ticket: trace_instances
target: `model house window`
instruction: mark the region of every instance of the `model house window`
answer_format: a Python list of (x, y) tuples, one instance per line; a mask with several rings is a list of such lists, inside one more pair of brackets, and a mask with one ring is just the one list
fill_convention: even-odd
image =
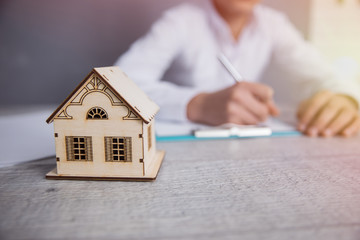
[(132, 161), (132, 157), (131, 150), (132, 150), (131, 145), (131, 137), (105, 137), (105, 143), (106, 161), (109, 162), (130, 162)]
[(92, 161), (92, 139), (91, 137), (79, 136), (75, 137), (71, 136), (67, 136), (66, 138), (66, 142), (67, 160), (70, 161)]
[(87, 114), (87, 119), (108, 119), (108, 116), (105, 110), (99, 107), (94, 107), (90, 109)]
[(149, 151), (152, 145), (152, 131), (151, 124), (148, 128), (148, 149)]

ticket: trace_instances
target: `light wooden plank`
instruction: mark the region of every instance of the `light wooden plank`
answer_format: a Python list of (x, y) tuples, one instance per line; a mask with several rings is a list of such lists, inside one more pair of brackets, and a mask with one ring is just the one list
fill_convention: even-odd
[(1, 216), (0, 227), (1, 239), (198, 239), (342, 239), (358, 239), (360, 232), (360, 160), (359, 137), (348, 139), (314, 139), (303, 137), (236, 140), (224, 140), (195, 142), (158, 143), (158, 148), (166, 150), (167, 154), (156, 181), (152, 182), (84, 181), (48, 181), (43, 175), (54, 167), (54, 158), (40, 160), (7, 168), (0, 169), (0, 208)]

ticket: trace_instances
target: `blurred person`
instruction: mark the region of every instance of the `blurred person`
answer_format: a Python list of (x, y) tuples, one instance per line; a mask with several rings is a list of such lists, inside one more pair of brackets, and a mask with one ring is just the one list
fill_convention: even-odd
[[(211, 125), (218, 125), (226, 123), (245, 124), (258, 124), (270, 116), (275, 116), (280, 112), (274, 102), (272, 88), (259, 82), (260, 76), (270, 61), (300, 79), (293, 83), (305, 86), (311, 90), (311, 96), (299, 91), (293, 94), (302, 94), (304, 100), (297, 109), (298, 129), (309, 136), (323, 136), (328, 137), (336, 135), (349, 136), (355, 135), (360, 129), (358, 86), (353, 85), (349, 82), (336, 79), (330, 68), (314, 48), (307, 43), (283, 14), (260, 4), (260, 0), (203, 0), (182, 4), (166, 11), (145, 36), (136, 41), (130, 48), (115, 64), (121, 67), (161, 108), (158, 117), (163, 120), (180, 121), (189, 121)], [(220, 53), (224, 54), (247, 80), (235, 84), (232, 77), (216, 58)]]

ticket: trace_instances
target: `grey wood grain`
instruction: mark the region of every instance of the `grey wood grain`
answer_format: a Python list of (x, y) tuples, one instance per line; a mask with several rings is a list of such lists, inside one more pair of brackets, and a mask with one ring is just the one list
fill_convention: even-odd
[(153, 182), (131, 182), (47, 180), (43, 176), (55, 166), (55, 158), (44, 159), (6, 168), (0, 169), (0, 239), (293, 239), (360, 239), (360, 158), (359, 137), (348, 139), (314, 139), (303, 137), (274, 138), (186, 142), (172, 142), (158, 144), (158, 148), (167, 152), (157, 180)]

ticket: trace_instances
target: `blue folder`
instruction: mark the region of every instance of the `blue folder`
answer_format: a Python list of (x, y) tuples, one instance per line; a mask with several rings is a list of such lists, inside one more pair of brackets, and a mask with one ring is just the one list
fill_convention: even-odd
[(278, 132), (274, 132), (269, 136), (246, 137), (233, 136), (229, 137), (203, 138), (198, 138), (193, 135), (183, 135), (163, 136), (156, 136), (156, 140), (159, 142), (169, 142), (188, 141), (197, 141), (210, 140), (229, 139), (240, 139), (257, 138), (276, 137), (285, 137), (298, 136), (302, 136), (302, 133), (298, 131), (276, 131)]

